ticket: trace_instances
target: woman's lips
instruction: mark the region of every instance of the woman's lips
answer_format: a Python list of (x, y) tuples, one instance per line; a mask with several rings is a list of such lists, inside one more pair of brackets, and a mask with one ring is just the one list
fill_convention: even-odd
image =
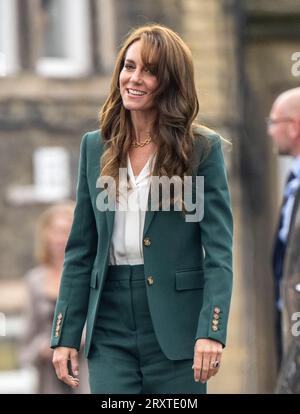
[(147, 94), (145, 91), (142, 91), (130, 88), (127, 88), (126, 90), (128, 95), (131, 97), (136, 98), (141, 98)]

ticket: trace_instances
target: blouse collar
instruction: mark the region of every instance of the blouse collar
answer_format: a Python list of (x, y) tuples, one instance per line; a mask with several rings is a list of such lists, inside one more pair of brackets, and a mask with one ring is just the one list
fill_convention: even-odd
[(127, 169), (129, 177), (131, 183), (134, 187), (137, 186), (142, 183), (148, 181), (148, 177), (151, 176), (151, 171), (152, 173), (154, 162), (154, 160), (156, 156), (156, 152), (154, 152), (149, 158), (143, 168), (140, 172), (138, 176), (135, 177), (133, 171), (129, 155), (127, 152)]

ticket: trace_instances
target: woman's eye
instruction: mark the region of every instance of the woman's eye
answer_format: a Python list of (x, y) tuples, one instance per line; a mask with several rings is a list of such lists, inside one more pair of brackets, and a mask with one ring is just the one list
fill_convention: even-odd
[(155, 75), (154, 72), (153, 68), (149, 67), (151, 68), (147, 67), (149, 68), (145, 68), (144, 70), (147, 74), (148, 73), (152, 75)]
[(125, 69), (130, 70), (135, 68), (133, 66), (129, 64), (126, 64), (124, 65)]

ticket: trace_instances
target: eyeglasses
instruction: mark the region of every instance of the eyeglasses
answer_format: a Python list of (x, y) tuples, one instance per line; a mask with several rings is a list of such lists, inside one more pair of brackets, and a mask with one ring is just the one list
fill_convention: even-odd
[(270, 118), (266, 118), (265, 120), (267, 127), (269, 127), (276, 124), (281, 123), (288, 122), (292, 122), (295, 121), (291, 118), (280, 118), (274, 119)]

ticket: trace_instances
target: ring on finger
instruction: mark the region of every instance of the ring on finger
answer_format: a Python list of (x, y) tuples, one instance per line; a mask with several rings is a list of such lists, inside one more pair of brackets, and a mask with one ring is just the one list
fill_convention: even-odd
[(220, 364), (221, 363), (217, 360), (215, 361), (211, 361), (210, 366), (211, 369), (215, 369), (219, 368)]

